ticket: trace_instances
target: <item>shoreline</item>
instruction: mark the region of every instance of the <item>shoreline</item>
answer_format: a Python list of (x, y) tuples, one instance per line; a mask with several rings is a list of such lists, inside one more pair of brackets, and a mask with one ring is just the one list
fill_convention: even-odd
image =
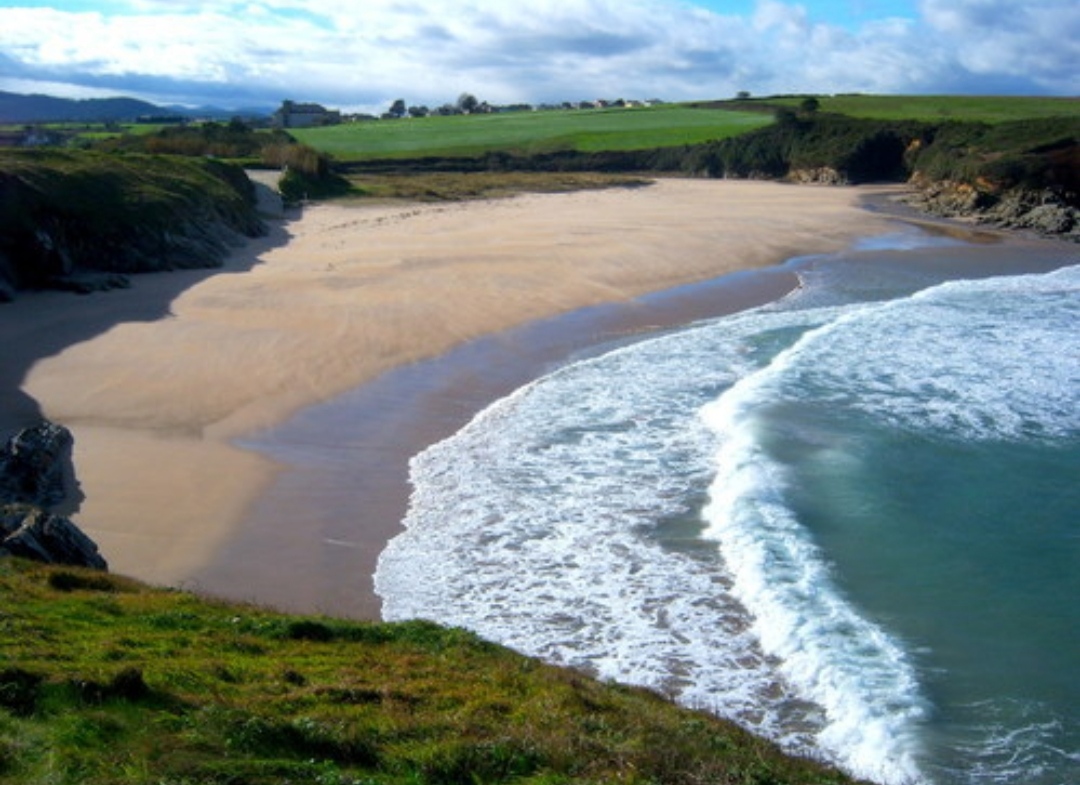
[[(884, 189), (844, 189), (752, 182), (662, 180), (644, 189), (541, 195), (450, 205), (365, 206), (319, 205), (244, 248), (221, 269), (136, 280), (132, 290), (64, 301), (66, 332), (53, 330), (39, 306), (0, 312), (1, 337), (25, 341), (25, 377), (3, 424), (38, 411), (74, 432), (76, 473), (85, 498), (74, 519), (99, 544), (115, 570), (154, 583), (295, 609), (372, 617), (374, 595), (343, 606), (325, 586), (350, 595), (370, 583), (370, 575), (355, 575), (357, 550), (372, 563), (391, 535), (383, 524), (356, 535), (311, 537), (310, 506), (266, 514), (263, 497), (288, 474), (281, 460), (250, 450), (260, 434), (319, 404), (423, 359), (437, 357), (485, 336), (497, 345), (509, 330), (553, 315), (622, 302), (629, 331), (656, 327), (637, 302), (645, 295), (743, 270), (768, 267), (796, 255), (837, 250), (852, 240), (896, 223), (893, 217), (863, 209), (862, 196)], [(378, 494), (364, 503), (372, 516), (396, 497), (379, 482)], [(674, 324), (691, 320), (685, 303), (673, 304)], [(321, 504), (333, 513), (332, 489), (322, 489)], [(420, 442), (437, 434), (414, 422)], [(381, 456), (369, 453), (368, 464), (381, 465)], [(120, 315), (111, 307), (126, 295)]]
[[(782, 264), (648, 294), (635, 300), (590, 306), (471, 340), (436, 357), (389, 370), (373, 380), (328, 401), (306, 408), (285, 422), (238, 441), (243, 446), (286, 467), (261, 494), (228, 543), (190, 581), (194, 590), (238, 600), (257, 600), (280, 609), (366, 619), (380, 619), (381, 601), (375, 593), (373, 579), (379, 556), (391, 538), (400, 532), (410, 493), (409, 459), (429, 446), (452, 435), (493, 402), (561, 366), (702, 319), (720, 317), (781, 299), (798, 287), (798, 276)], [(303, 584), (282, 583), (278, 572), (264, 569), (269, 562), (291, 575), (308, 576)], [(287, 526), (288, 520), (303, 515), (304, 528)]]

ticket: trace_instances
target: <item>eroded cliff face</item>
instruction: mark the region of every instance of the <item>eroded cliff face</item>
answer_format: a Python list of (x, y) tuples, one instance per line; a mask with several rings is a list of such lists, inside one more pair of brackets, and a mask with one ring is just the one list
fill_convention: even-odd
[(1080, 243), (1080, 212), (1074, 204), (1075, 199), (1060, 189), (1046, 188), (1039, 189), (1018, 187), (1002, 188), (988, 182), (967, 183), (949, 180), (935, 181), (916, 174), (911, 181), (915, 189), (908, 201), (912, 206), (930, 214), (951, 218), (963, 218), (1003, 228), (1029, 231), (1042, 235)]
[(255, 190), (241, 169), (211, 160), (51, 151), (19, 151), (0, 154), (0, 300), (22, 288), (58, 288), (82, 291), (126, 285), (124, 275), (131, 273), (218, 266), (244, 238), (262, 235), (266, 230), (255, 209)]

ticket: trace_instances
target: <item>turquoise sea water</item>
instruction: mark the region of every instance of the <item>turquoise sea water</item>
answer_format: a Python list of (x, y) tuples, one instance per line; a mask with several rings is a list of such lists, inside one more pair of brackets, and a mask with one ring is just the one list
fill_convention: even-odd
[[(529, 654), (664, 691), (681, 701), (734, 719), (796, 752), (818, 756), (880, 783), (1063, 785), (1080, 780), (1080, 289), (1080, 259), (1064, 250), (1022, 260), (910, 230), (865, 242), (843, 255), (793, 261), (803, 286), (778, 304), (666, 332), (560, 368), (492, 405), (454, 436), (413, 458), (407, 530), (382, 553), (375, 582), (388, 619), (421, 617), (464, 626)], [(1020, 264), (1052, 272), (982, 277)]]

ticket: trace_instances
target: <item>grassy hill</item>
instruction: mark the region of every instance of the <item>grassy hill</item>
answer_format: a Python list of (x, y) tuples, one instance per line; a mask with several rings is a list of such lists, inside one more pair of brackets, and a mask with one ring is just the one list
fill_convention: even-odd
[[(996, 124), (1001, 122), (1058, 117), (1070, 117), (1080, 122), (1080, 98), (975, 96), (859, 95), (818, 96), (819, 111), (859, 118), (899, 121), (921, 121), (931, 123), (954, 121)], [(800, 96), (761, 100), (762, 104), (796, 108), (807, 98)]]
[(394, 785), (506, 783), (549, 785), (564, 783), (707, 783), (840, 785), (852, 780), (815, 763), (784, 757), (771, 745), (707, 714), (681, 709), (652, 692), (595, 681), (575, 672), (544, 665), (462, 631), (420, 622), (393, 624), (357, 623), (284, 615), (253, 607), (209, 601), (181, 592), (155, 589), (114, 576), (0, 558), (0, 781), (13, 785), (145, 785), (249, 785), (295, 783)]
[[(378, 159), (468, 158), (496, 152), (522, 157), (564, 152), (595, 153), (637, 151), (698, 145), (744, 135), (772, 124), (777, 108), (798, 109), (808, 96), (785, 97), (666, 105), (643, 108), (551, 111), (422, 118), (348, 124), (290, 131), (297, 139), (344, 162)], [(846, 95), (817, 97), (819, 113), (871, 120), (936, 124), (954, 122), (993, 124), (1060, 117), (1080, 122), (1080, 99), (1031, 97)]]
[(769, 114), (694, 108), (678, 105), (662, 105), (653, 107), (542, 111), (431, 117), (347, 124), (320, 128), (289, 130), (302, 142), (345, 162), (370, 158), (470, 157), (493, 151), (530, 155), (565, 150), (583, 152), (635, 150), (695, 144), (730, 137), (771, 123)]

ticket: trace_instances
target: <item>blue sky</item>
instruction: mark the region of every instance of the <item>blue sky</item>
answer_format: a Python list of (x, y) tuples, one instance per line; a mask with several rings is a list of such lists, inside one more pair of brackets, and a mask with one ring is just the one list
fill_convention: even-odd
[(197, 3), (168, 0), (0, 0), (0, 90), (71, 96), (129, 95), (167, 104), (274, 107), (283, 99), (314, 101), (348, 110), (380, 111), (398, 97), (412, 104), (440, 105), (467, 91), (493, 103), (536, 102), (625, 97), (676, 100), (723, 98), (744, 90), (754, 94), (855, 92), (1080, 95), (1080, 3), (1075, 0), (819, 0), (301, 0), (213, 0)]
[[(855, 29), (869, 20), (891, 17), (915, 20), (918, 16), (917, 0), (815, 0), (801, 3), (816, 21), (850, 29)], [(756, 4), (755, 0), (708, 0), (695, 4), (720, 14), (730, 14), (744, 16), (752, 16)]]

